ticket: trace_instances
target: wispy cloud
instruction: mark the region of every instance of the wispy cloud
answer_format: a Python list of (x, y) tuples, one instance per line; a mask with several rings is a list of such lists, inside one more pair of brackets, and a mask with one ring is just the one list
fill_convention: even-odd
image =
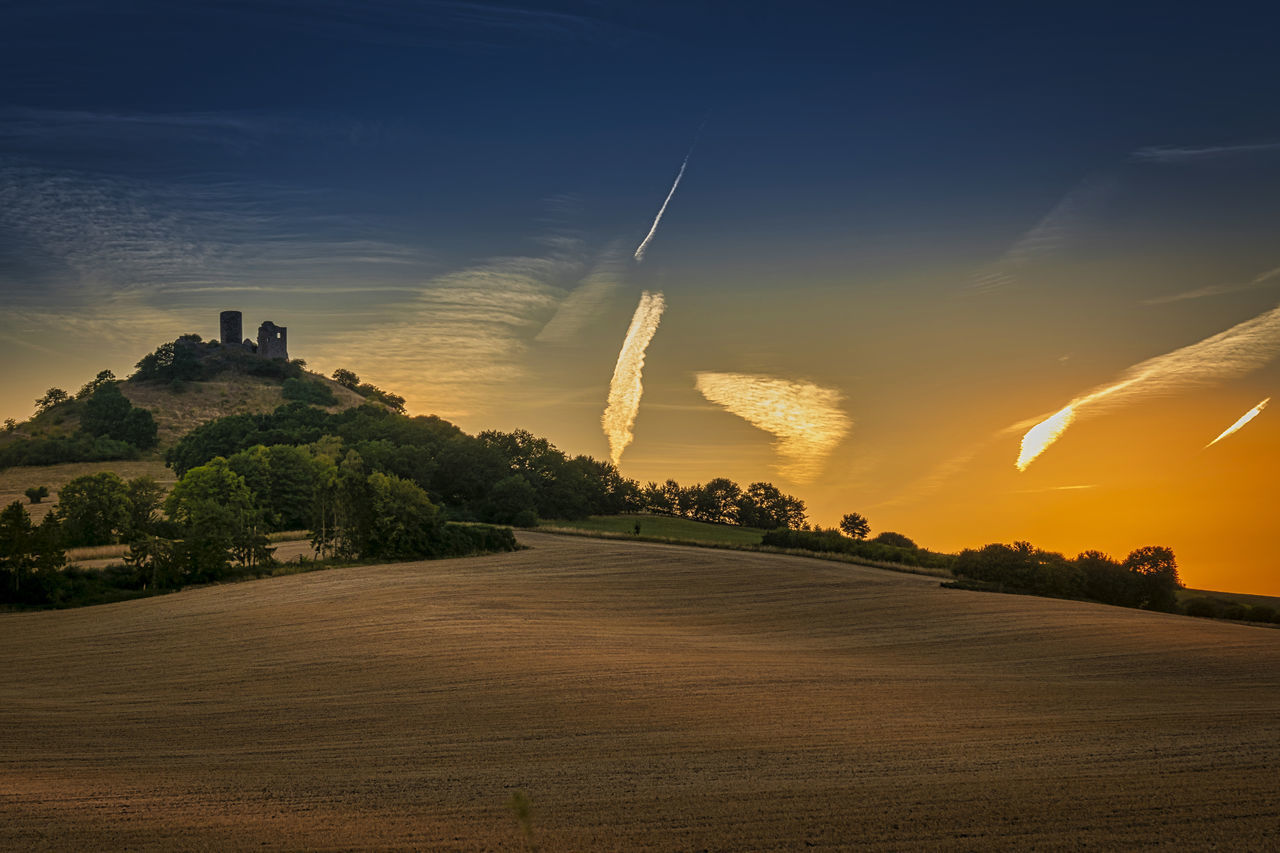
[(628, 329), (616, 363), (610, 386), (607, 406), (602, 416), (602, 427), (608, 439), (613, 465), (619, 465), (623, 453), (633, 440), (634, 436), (632, 431), (638, 412), (643, 391), (642, 375), (647, 349), (658, 328), (665, 305), (663, 294), (645, 291), (641, 297)]
[(1070, 191), (1033, 227), (1022, 235), (1000, 258), (976, 271), (971, 275), (971, 287), (983, 291), (993, 291), (1013, 284), (1035, 262), (1060, 250), (1076, 236), (1092, 212), (1102, 205), (1115, 187), (1111, 179), (1092, 179), (1083, 182)]
[(1247, 412), (1206, 446), (1206, 448), (1211, 447), (1227, 437), (1235, 433), (1258, 416), (1270, 401), (1270, 396), (1259, 403)]
[(1169, 295), (1142, 300), (1144, 304), (1152, 305), (1169, 303), (1251, 290), (1266, 286), (1271, 283), (1280, 283), (1280, 267), (1276, 267), (1261, 274), (1246, 282), (1240, 282), (1229, 284), (1213, 285)]
[(1195, 147), (1152, 146), (1135, 150), (1131, 156), (1132, 160), (1168, 164), (1199, 160), (1205, 160), (1242, 155), (1280, 151), (1280, 142), (1263, 142), (1257, 143)]
[(330, 354), (314, 361), (326, 371), (346, 366), (384, 387), (392, 388), (407, 397), (410, 410), (456, 417), (468, 415), (517, 392), (529, 374), (528, 359), (535, 336), (555, 311), (565, 291), (557, 283), (574, 271), (572, 265), (556, 260), (524, 257), (497, 259), (424, 282), (416, 299), (397, 305), (394, 321), (382, 316), (367, 328), (337, 334), (326, 349)]
[(556, 312), (535, 338), (538, 343), (564, 346), (579, 342), (583, 333), (603, 312), (619, 287), (619, 282), (624, 273), (616, 251), (606, 251), (603, 257), (581, 281), (560, 303)]
[[(1199, 342), (1142, 362), (1127, 369), (1113, 382), (1076, 397), (1060, 410), (1035, 424), (1024, 434), (1016, 467), (1023, 471), (1066, 432), (1068, 427), (1083, 415), (1100, 413), (1128, 403), (1139, 397), (1173, 393), (1191, 387), (1238, 376), (1262, 366), (1280, 354), (1280, 306)], [(1018, 424), (1009, 429), (1020, 430), (1024, 425)]]
[(778, 473), (796, 482), (807, 482), (817, 478), (822, 472), (824, 461), (851, 429), (852, 421), (840, 408), (844, 396), (838, 391), (807, 382), (747, 374), (701, 372), (696, 374), (696, 386), (706, 399), (776, 437), (775, 450), (783, 460)]
[(0, 262), (6, 256), (38, 259), (46, 267), (42, 289), (0, 280), (5, 297), (63, 302), (77, 294), (107, 297), (123, 290), (150, 291), (200, 287), (291, 282), (320, 273), (324, 281), (349, 272), (379, 270), (368, 277), (379, 282), (390, 268), (401, 281), (413, 269), (422, 270), (427, 260), (421, 251), (373, 237), (369, 225), (317, 213), (314, 209), (323, 194), (236, 183), (175, 184), (63, 170), (10, 166), (0, 168)]

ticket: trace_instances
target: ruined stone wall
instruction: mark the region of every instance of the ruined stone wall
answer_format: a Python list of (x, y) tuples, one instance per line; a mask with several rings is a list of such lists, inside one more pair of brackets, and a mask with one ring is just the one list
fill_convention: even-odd
[(268, 320), (262, 323), (258, 332), (258, 355), (268, 358), (275, 358), (288, 359), (287, 346), (287, 327), (277, 326)]

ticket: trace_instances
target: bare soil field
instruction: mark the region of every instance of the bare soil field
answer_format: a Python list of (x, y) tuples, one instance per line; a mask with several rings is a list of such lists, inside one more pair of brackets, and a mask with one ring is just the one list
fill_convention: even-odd
[(787, 556), (521, 533), (530, 550), (492, 557), (354, 568), (280, 577), (77, 610), (0, 615), (0, 846), (9, 849), (520, 849), (525, 842), (507, 803), (517, 789), (531, 799), (533, 840), (544, 850), (1044, 849), (1135, 848), (1274, 850), (1280, 847), (1280, 631), (1082, 603), (938, 588), (937, 579)]

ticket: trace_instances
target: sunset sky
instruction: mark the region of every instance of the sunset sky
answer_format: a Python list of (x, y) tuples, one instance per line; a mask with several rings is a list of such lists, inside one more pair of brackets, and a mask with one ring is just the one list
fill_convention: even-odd
[[(0, 356), (0, 417), (27, 418), (48, 386), (75, 388), (103, 367), (125, 376), (143, 354), (185, 332), (216, 339), (219, 310), (242, 309), (247, 330), (267, 319), (288, 327), (290, 354), (326, 374), (341, 366), (406, 397), (411, 414), (438, 413), (468, 430), (527, 428), (570, 452), (610, 457), (633, 479), (772, 481), (808, 501), (813, 521), (829, 526), (850, 510), (939, 550), (1021, 539), (1064, 553), (1171, 545), (1190, 586), (1280, 595), (1280, 550), (1275, 543), (1280, 407), (1264, 408), (1236, 433), (1206, 446), (1280, 387), (1280, 248), (1280, 76), (1273, 43), (1280, 15), (1253, 6), (892, 4), (583, 2), (519, 7), (502, 3), (324, 0), (0, 2)], [(1043, 428), (1058, 438), (1028, 461), (1023, 433), (1071, 405), (1071, 416)]]

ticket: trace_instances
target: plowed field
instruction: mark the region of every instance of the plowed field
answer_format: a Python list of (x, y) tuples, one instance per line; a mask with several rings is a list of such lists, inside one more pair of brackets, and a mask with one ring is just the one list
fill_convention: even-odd
[(525, 842), (507, 803), (518, 788), (532, 801), (532, 838), (543, 850), (1038, 849), (1157, 846), (1280, 849), (1280, 631), (1072, 602), (941, 589), (936, 579), (793, 557), (528, 533), (526, 552), (492, 557), (345, 569), (269, 579), (73, 611), (0, 615), (0, 846), (11, 849), (291, 848), (519, 849)]

